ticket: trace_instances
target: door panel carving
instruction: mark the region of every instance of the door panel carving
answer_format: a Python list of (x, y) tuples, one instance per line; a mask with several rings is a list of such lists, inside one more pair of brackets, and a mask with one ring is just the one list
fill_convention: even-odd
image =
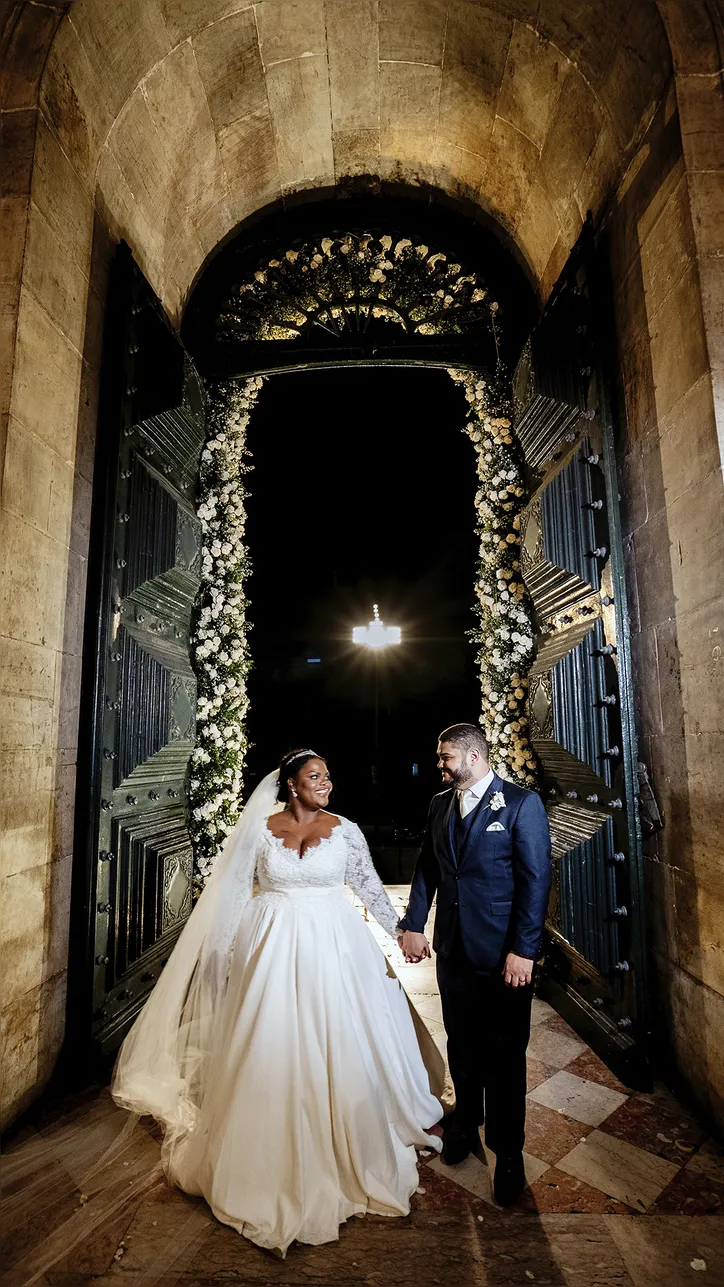
[(88, 775), (77, 801), (79, 851), (87, 856), (73, 894), (75, 925), (84, 919), (83, 950), (76, 950), (72, 976), (72, 1027), (76, 1038), (102, 1054), (116, 1049), (154, 983), (191, 909), (192, 853), (185, 815), (185, 780), (195, 732), (196, 685), (189, 657), (191, 613), (199, 580), (201, 536), (193, 505), (198, 462), (205, 435), (201, 385), (162, 309), (124, 246), (120, 248), (111, 300), (100, 429), (99, 496), (104, 501), (93, 519), (97, 566), (89, 572), (89, 617), (94, 626), (85, 678)]
[(531, 739), (542, 766), (544, 795), (551, 825), (555, 879), (548, 927), (544, 992), (624, 1077), (644, 1085), (647, 1079), (647, 1024), (640, 842), (628, 634), (612, 425), (607, 397), (604, 338), (595, 321), (601, 314), (596, 254), (589, 231), (583, 237), (521, 359), (515, 379), (517, 426), (529, 472), (531, 499), (522, 521), (522, 571), (534, 605), (537, 634), (536, 656), (530, 674), (529, 705)]

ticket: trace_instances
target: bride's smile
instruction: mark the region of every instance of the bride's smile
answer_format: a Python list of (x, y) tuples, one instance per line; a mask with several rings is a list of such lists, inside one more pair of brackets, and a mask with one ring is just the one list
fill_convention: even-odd
[(305, 810), (317, 808), (320, 803), (326, 804), (333, 788), (327, 766), (321, 758), (316, 757), (307, 761), (295, 778), (288, 781), (286, 797), (287, 809), (297, 817), (301, 817)]

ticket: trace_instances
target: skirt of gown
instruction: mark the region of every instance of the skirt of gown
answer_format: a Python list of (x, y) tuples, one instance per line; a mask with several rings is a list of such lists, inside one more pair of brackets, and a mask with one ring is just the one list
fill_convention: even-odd
[(397, 978), (388, 976), (385, 960), (369, 930), (340, 887), (261, 893), (249, 903), (240, 922), (215, 1044), (206, 1071), (201, 1114), (193, 1131), (175, 1140), (164, 1156), (168, 1178), (189, 1193), (203, 1195), (217, 1218), (261, 1246), (284, 1254), (293, 1240), (317, 1245), (338, 1238), (340, 1222), (368, 1212), (392, 1216), (408, 1214), (411, 1195), (417, 1187), (416, 1147), (440, 1148), (439, 1137), (425, 1133), (441, 1118), (441, 1105), (431, 1092), (406, 996)]

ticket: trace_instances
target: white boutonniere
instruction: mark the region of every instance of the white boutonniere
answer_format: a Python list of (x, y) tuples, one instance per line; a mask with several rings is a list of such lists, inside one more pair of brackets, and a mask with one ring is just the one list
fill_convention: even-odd
[(488, 806), (492, 811), (496, 812), (505, 807), (506, 805), (505, 799), (502, 791), (496, 791), (491, 798)]

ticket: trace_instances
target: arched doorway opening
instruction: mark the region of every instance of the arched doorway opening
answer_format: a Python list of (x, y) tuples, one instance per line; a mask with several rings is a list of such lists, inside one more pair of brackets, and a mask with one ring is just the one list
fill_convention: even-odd
[[(380, 824), (385, 851), (404, 846), (407, 866), (432, 793), (440, 788), (433, 756), (437, 731), (466, 710), (478, 716), (480, 687), (474, 648), (465, 634), (475, 625), (472, 612), (477, 550), (475, 531), (475, 460), (472, 445), (461, 431), (467, 407), (461, 392), (442, 371), (398, 368), (348, 368), (285, 374), (264, 384), (246, 438), (253, 457), (245, 534), (251, 560), (250, 599), (252, 669), (248, 677), (250, 750), (245, 771), (248, 790), (288, 744), (326, 748), (332, 758), (336, 809), (365, 825)], [(402, 646), (373, 655), (352, 643), (352, 625), (366, 623), (377, 601), (383, 618), (402, 627)], [(378, 710), (379, 760), (375, 756), (375, 706)], [(379, 702), (375, 702), (375, 671), (379, 676)]]
[[(202, 353), (210, 399), (207, 418), (213, 429), (202, 454), (199, 515), (203, 534), (202, 585), (193, 654), (199, 685), (198, 728), (190, 788), (191, 825), (198, 871), (203, 877), (236, 817), (235, 800), (248, 739), (245, 727), (248, 651), (244, 580), (250, 568), (241, 551), (249, 427), (263, 382), (278, 372), (322, 370), (339, 366), (440, 368), (461, 385), (467, 407), (466, 430), (473, 442), (479, 488), (475, 500), (475, 526), (480, 538), (475, 594), (483, 722), (497, 762), (507, 775), (531, 787), (536, 782), (534, 756), (528, 742), (524, 674), (532, 654), (533, 634), (520, 560), (520, 513), (525, 493), (520, 454), (511, 425), (510, 397), (500, 355), (498, 306), (481, 277), (429, 241), (365, 229), (302, 240), (262, 258), (255, 269), (225, 281), (206, 324), (213, 337)], [(258, 365), (255, 375), (243, 377), (249, 360)]]
[[(487, 390), (503, 337), (488, 302), (489, 327), (436, 325), (455, 288), (434, 285), (431, 314), (412, 317), (417, 333), (402, 325), (402, 340), (388, 340), (389, 323), (373, 312), (386, 304), (377, 289), (393, 277), (395, 247), (406, 260), (463, 278), (468, 305), (478, 305), (478, 283), (450, 256), (414, 239), (376, 233), (375, 264), (364, 269), (375, 293), (371, 306), (356, 282), (347, 297), (317, 298), (317, 317), (293, 293), (280, 299), (280, 282), (301, 256), (302, 266), (348, 243), (356, 254), (370, 233), (358, 230), (265, 253), (267, 266), (248, 271), (248, 247), (227, 247), (214, 267), (215, 288), (199, 283), (203, 307), (190, 307), (186, 337), (211, 392), (212, 439), (193, 405), (197, 379), (188, 360), (176, 361), (176, 410), (145, 405), (134, 376), (121, 393), (126, 416), (121, 441), (138, 459), (110, 461), (117, 480), (129, 480), (129, 510), (113, 509), (107, 544), (107, 590), (112, 610), (107, 639), (128, 637), (128, 649), (110, 646), (111, 672), (101, 646), (106, 710), (124, 709), (139, 645), (157, 686), (169, 670), (168, 630), (177, 640), (161, 725), (124, 778), (118, 752), (95, 742), (99, 826), (90, 836), (94, 847), (104, 826), (110, 839), (102, 850), (104, 886), (93, 885), (86, 962), (93, 979), (95, 1037), (108, 1050), (122, 1037), (165, 959), (188, 909), (192, 871), (183, 804), (198, 808), (186, 776), (194, 718), (179, 719), (191, 706), (192, 581), (203, 568), (209, 541), (205, 515), (194, 530), (191, 502), (198, 455), (227, 442), (224, 425), (247, 426), (250, 403), (239, 413), (229, 395), (279, 371), (341, 365), (442, 368), (462, 379), (473, 419), (471, 431), (485, 484), (479, 505), (482, 563), (477, 585), (481, 619), (500, 627), (511, 600), (533, 596), (538, 634), (530, 707), (526, 708), (527, 675), (494, 683), (509, 658), (493, 633), (479, 636), (483, 708), (512, 772), (530, 767), (511, 753), (509, 744), (526, 745), (528, 719), (542, 768), (561, 874), (550, 929), (548, 978), (552, 998), (629, 1077), (640, 1076), (645, 1018), (633, 744), (623, 588), (611, 430), (603, 369), (592, 322), (595, 290), (591, 241), (577, 252), (553, 303), (518, 362), (516, 380), (517, 440), (506, 418), (495, 417)], [(231, 822), (243, 750), (214, 725), (214, 747), (195, 737), (213, 768), (226, 826), (218, 829), (219, 805), (203, 801), (195, 851), (208, 861)], [(238, 628), (244, 569), (229, 595), (222, 544), (210, 561), (199, 612), (218, 617), (232, 599)], [(140, 567), (130, 595), (122, 591), (108, 558), (120, 569), (130, 563), (117, 555), (117, 523), (132, 534), (140, 519), (148, 566)], [(171, 484), (182, 496), (168, 533), (170, 566), (151, 568), (160, 537), (152, 532)], [(130, 321), (124, 342), (128, 369), (158, 376), (139, 321)], [(174, 623), (170, 594), (161, 606), (141, 602), (154, 579), (179, 589), (179, 572), (187, 577), (185, 613)], [(508, 496), (500, 461), (523, 451), (531, 498)], [(142, 319), (156, 308), (137, 272), (127, 315)], [(220, 712), (238, 698), (240, 728), (247, 694), (237, 679), (219, 701)], [(124, 746), (124, 718), (104, 715), (106, 738)], [(133, 953), (117, 927), (112, 891), (135, 935)], [(154, 711), (140, 693), (135, 700), (131, 745), (141, 747), (138, 712)], [(217, 305), (222, 341), (209, 340), (209, 298)], [(134, 470), (152, 479), (152, 493), (134, 482)], [(267, 290), (274, 301), (270, 314), (256, 306)], [(163, 794), (152, 777), (158, 767), (166, 774)], [(274, 326), (264, 336), (253, 329), (270, 317)], [(159, 840), (152, 805), (164, 812)], [(109, 674), (119, 693), (108, 699)], [(242, 298), (236, 317), (228, 300)], [(526, 583), (517, 595), (519, 569)], [(234, 272), (221, 273), (223, 257)]]

